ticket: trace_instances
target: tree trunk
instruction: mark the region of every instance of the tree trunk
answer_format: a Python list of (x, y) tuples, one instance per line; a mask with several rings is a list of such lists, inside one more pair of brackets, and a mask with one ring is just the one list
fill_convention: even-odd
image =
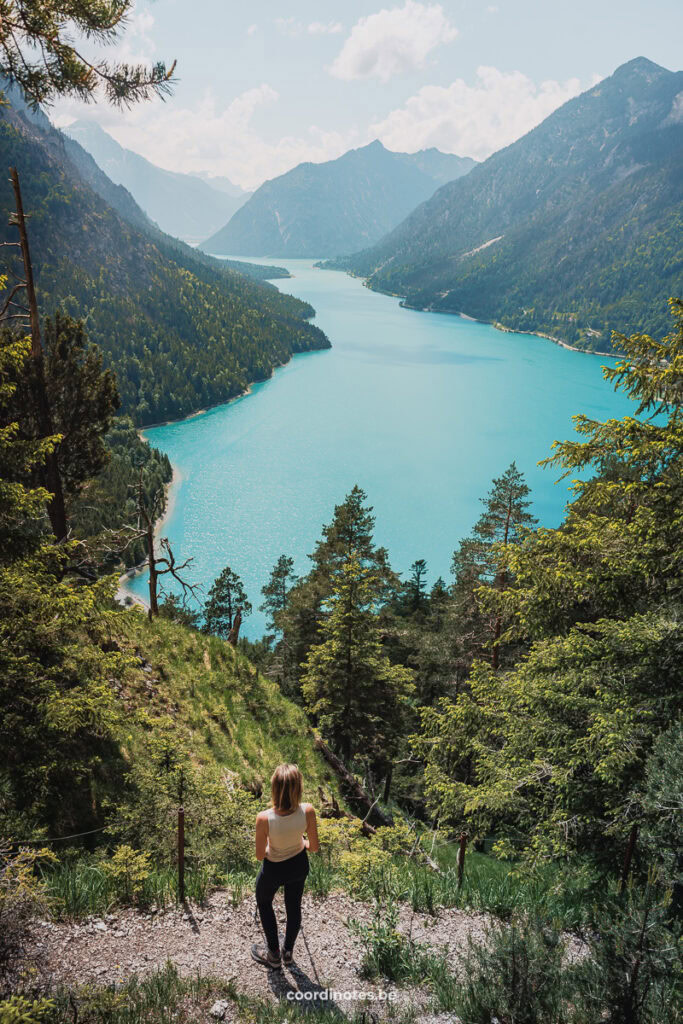
[(149, 604), (148, 617), (150, 621), (159, 614), (158, 599), (158, 575), (156, 567), (156, 562), (154, 536), (154, 523), (148, 515), (146, 518), (146, 537), (148, 557), (149, 579)]
[[(26, 286), (31, 328), (31, 355), (33, 370), (32, 390), (35, 398), (38, 428), (42, 437), (46, 438), (55, 435), (45, 380), (44, 362), (37, 303), (29, 245), (18, 174), (14, 166), (10, 171), (16, 201), (16, 223), (18, 228), (26, 281)], [(64, 540), (68, 532), (63, 490), (57, 457), (54, 451), (45, 456), (44, 473), (45, 486), (52, 496), (48, 506), (48, 513), (53, 533), (58, 541)]]
[(352, 799), (369, 811), (369, 820), (374, 824), (384, 826), (393, 824), (391, 818), (378, 809), (364, 789), (343, 763), (332, 751), (321, 737), (316, 737), (315, 747), (346, 785)]
[(390, 762), (387, 769), (387, 773), (385, 779), (383, 797), (383, 801), (385, 804), (389, 802), (392, 781), (393, 773), (393, 764)]
[(227, 641), (230, 644), (234, 647), (236, 647), (238, 641), (242, 618), (241, 608), (237, 608), (231, 629), (228, 634)]

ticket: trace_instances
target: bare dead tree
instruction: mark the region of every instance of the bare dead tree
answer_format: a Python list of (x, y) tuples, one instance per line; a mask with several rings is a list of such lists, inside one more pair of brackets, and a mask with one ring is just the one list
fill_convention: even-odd
[(167, 538), (162, 537), (159, 542), (160, 553), (157, 548), (155, 533), (156, 521), (163, 514), (165, 501), (163, 490), (158, 490), (152, 498), (151, 507), (146, 504), (141, 471), (139, 480), (137, 499), (138, 525), (137, 536), (145, 540), (147, 555), (147, 565), (149, 573), (149, 603), (148, 616), (150, 620), (159, 614), (158, 596), (159, 592), (159, 579), (169, 574), (181, 586), (184, 598), (191, 597), (196, 599), (200, 586), (191, 583), (182, 575), (184, 571), (193, 561), (192, 556), (179, 563), (177, 562)]
[[(31, 392), (34, 396), (36, 419), (41, 438), (50, 438), (54, 436), (54, 426), (45, 378), (44, 359), (38, 309), (26, 222), (17, 168), (11, 167), (10, 174), (15, 197), (16, 212), (10, 216), (10, 225), (18, 227), (19, 243), (3, 243), (7, 246), (20, 248), (24, 277), (17, 279), (7, 295), (0, 310), (0, 324), (15, 321), (30, 332), (31, 342), (30, 378)], [(68, 527), (62, 483), (56, 451), (52, 449), (45, 457), (43, 477), (45, 486), (52, 496), (48, 505), (48, 513), (53, 533), (58, 541), (64, 540), (68, 532)], [(16, 301), (18, 295), (23, 292), (26, 297), (26, 306)]]

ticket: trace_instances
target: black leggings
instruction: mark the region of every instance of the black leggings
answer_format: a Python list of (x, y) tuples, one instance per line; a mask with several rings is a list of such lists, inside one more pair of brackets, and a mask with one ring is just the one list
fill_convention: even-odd
[(284, 861), (276, 862), (264, 860), (256, 881), (256, 899), (261, 921), (269, 950), (273, 953), (279, 953), (278, 928), (272, 904), (275, 895), (280, 886), (284, 886), (284, 895), (286, 914), (286, 930), (284, 947), (288, 952), (292, 952), (301, 924), (301, 902), (306, 879), (309, 871), (309, 864), (306, 850), (302, 850), (299, 854)]

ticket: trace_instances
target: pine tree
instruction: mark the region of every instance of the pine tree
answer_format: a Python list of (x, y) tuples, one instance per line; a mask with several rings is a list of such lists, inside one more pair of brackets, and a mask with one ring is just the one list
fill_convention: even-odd
[(103, 45), (110, 45), (120, 36), (134, 5), (132, 0), (100, 0), (96, 3), (66, 3), (62, 0), (10, 0), (2, 4), (0, 22), (0, 76), (21, 87), (27, 99), (35, 103), (44, 103), (64, 95), (83, 100), (92, 99), (98, 88), (102, 86), (108, 99), (115, 104), (128, 104), (153, 95), (169, 93), (175, 62), (168, 71), (160, 61), (148, 68), (115, 60), (89, 59), (78, 50), (73, 39), (87, 39)]
[(453, 591), (456, 608), (456, 624), (461, 642), (460, 669), (468, 670), (473, 658), (485, 652), (490, 655), (493, 667), (498, 668), (500, 661), (500, 638), (502, 630), (502, 615), (500, 611), (489, 612), (481, 603), (481, 588), (487, 587), (503, 592), (509, 584), (509, 575), (501, 566), (501, 551), (510, 545), (518, 543), (526, 530), (532, 528), (538, 520), (528, 511), (532, 503), (527, 499), (531, 492), (514, 461), (500, 478), (494, 478), (488, 496), (482, 500), (484, 511), (475, 525), (472, 536), (463, 540), (453, 555), (452, 570), (455, 580)]
[(248, 599), (241, 578), (227, 565), (214, 582), (208, 593), (204, 609), (204, 628), (205, 632), (228, 638), (233, 627), (239, 610), (243, 617), (251, 613), (252, 607)]
[(325, 616), (324, 606), (334, 593), (337, 576), (349, 558), (356, 557), (372, 579), (375, 599), (382, 605), (398, 590), (399, 580), (390, 567), (386, 548), (375, 546), (373, 535), (375, 520), (372, 508), (368, 506), (366, 493), (356, 484), (341, 504), (336, 506), (331, 523), (323, 528), (323, 536), (309, 557), (313, 563), (310, 573), (298, 582), (289, 592), (286, 609), (278, 615), (278, 625), (288, 639), (292, 655), (285, 686), (290, 695), (297, 696), (299, 688), (298, 667), (304, 662), (311, 647), (319, 641), (321, 626)]
[(410, 575), (404, 586), (404, 600), (408, 613), (413, 614), (426, 611), (428, 600), (426, 586), (427, 564), (424, 559), (418, 559), (410, 566)]
[[(119, 401), (115, 375), (112, 371), (103, 369), (103, 357), (98, 347), (89, 343), (82, 323), (59, 311), (53, 320), (47, 320), (44, 333), (45, 347), (45, 384), (55, 433), (61, 436), (55, 453), (67, 506), (76, 498), (84, 484), (98, 474), (109, 460), (104, 438), (111, 426)], [(15, 413), (23, 438), (36, 440), (41, 434), (30, 381), (24, 376), (20, 380), (15, 396)]]
[(294, 572), (294, 562), (292, 558), (283, 554), (279, 557), (272, 570), (268, 581), (261, 590), (265, 600), (259, 607), (259, 611), (265, 612), (269, 617), (267, 621), (267, 628), (274, 633), (280, 630), (277, 621), (278, 616), (286, 609), (289, 592), (299, 579)]
[(329, 616), (321, 628), (321, 642), (311, 649), (303, 667), (302, 692), (309, 712), (313, 715), (325, 738), (344, 760), (362, 758), (373, 767), (388, 768), (399, 738), (412, 689), (410, 670), (391, 663), (383, 651), (380, 630), (375, 611), (377, 582), (372, 569), (353, 553), (339, 568), (332, 597), (327, 604)]
[(36, 548), (39, 544), (47, 519), (45, 507), (50, 494), (43, 488), (31, 487), (28, 483), (44, 460), (46, 451), (53, 451), (58, 438), (30, 440), (21, 437), (16, 415), (17, 409), (16, 395), (18, 382), (24, 375), (30, 352), (30, 340), (17, 338), (10, 331), (4, 331), (0, 337), (0, 562), (12, 561)]

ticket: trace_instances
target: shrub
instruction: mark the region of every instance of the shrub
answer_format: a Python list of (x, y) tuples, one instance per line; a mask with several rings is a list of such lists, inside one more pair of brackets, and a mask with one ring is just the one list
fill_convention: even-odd
[(53, 859), (53, 855), (46, 849), (35, 851), (24, 848), (14, 852), (8, 844), (0, 847), (0, 996), (10, 993), (16, 986), (23, 974), (35, 959), (27, 950), (27, 932), (30, 921), (36, 914), (47, 912), (48, 904), (43, 884), (37, 879), (34, 870), (38, 860)]
[(41, 1024), (54, 1008), (54, 1002), (49, 999), (29, 999), (19, 995), (14, 995), (5, 1000), (0, 1002), (0, 1024)]
[(622, 897), (613, 897), (594, 910), (594, 917), (587, 938), (591, 954), (577, 966), (575, 982), (578, 1024), (591, 1024), (595, 1019), (611, 1024), (672, 1024), (681, 1018), (683, 987), (681, 924), (671, 917), (670, 892), (659, 886), (656, 876), (651, 876), (643, 889), (630, 888)]
[(563, 964), (565, 946), (558, 932), (552, 928), (542, 926), (534, 917), (519, 917), (510, 923), (496, 922), (487, 926), (484, 943), (476, 943), (470, 935), (462, 967), (461, 982), (451, 997), (452, 1005), (459, 1017), (468, 1024), (490, 1024), (493, 1019), (512, 1024), (563, 1024), (567, 1019), (567, 979)]
[(380, 849), (366, 842), (361, 848), (344, 852), (341, 856), (341, 871), (348, 888), (354, 895), (361, 897), (374, 897), (378, 899), (389, 892), (391, 888), (392, 858), (388, 851)]
[(119, 845), (108, 861), (104, 861), (101, 866), (105, 874), (113, 881), (116, 894), (121, 903), (131, 904), (139, 902), (146, 881), (150, 874), (150, 859), (149, 854), (137, 851), (127, 845)]
[(363, 976), (370, 979), (381, 977), (398, 983), (410, 981), (420, 982), (424, 980), (426, 963), (431, 959), (423, 946), (414, 942), (398, 930), (398, 909), (393, 899), (389, 898), (385, 900), (376, 899), (372, 917), (369, 923), (364, 923), (354, 919), (349, 922), (349, 927), (360, 939), (363, 946), (361, 969)]

